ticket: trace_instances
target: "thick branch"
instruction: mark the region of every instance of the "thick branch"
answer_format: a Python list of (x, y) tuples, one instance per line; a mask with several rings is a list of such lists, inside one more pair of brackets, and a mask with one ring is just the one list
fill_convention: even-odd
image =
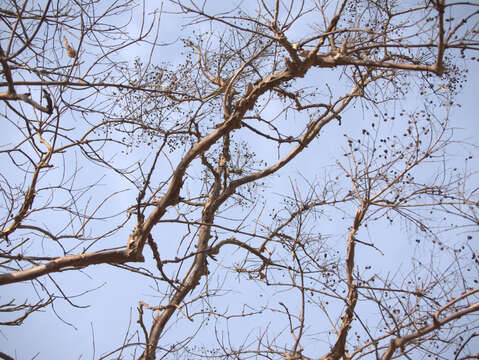
[(342, 322), (337, 341), (329, 353), (321, 359), (330, 360), (338, 360), (344, 356), (346, 349), (346, 342), (350, 327), (354, 317), (354, 312), (358, 298), (357, 288), (353, 276), (355, 260), (355, 245), (356, 241), (355, 236), (364, 217), (368, 206), (364, 204), (361, 208), (356, 210), (353, 227), (351, 229), (348, 236), (348, 245), (346, 259), (346, 279), (348, 288), (348, 292), (346, 300), (346, 309), (342, 318)]
[(4, 274), (0, 274), (0, 285), (20, 282), (34, 279), (43, 275), (68, 270), (82, 268), (90, 265), (112, 263), (118, 264), (133, 261), (143, 261), (143, 259), (139, 259), (131, 256), (128, 252), (121, 250), (116, 250), (114, 251), (109, 251), (85, 254), (73, 255), (59, 258), (44, 264), (25, 270)]

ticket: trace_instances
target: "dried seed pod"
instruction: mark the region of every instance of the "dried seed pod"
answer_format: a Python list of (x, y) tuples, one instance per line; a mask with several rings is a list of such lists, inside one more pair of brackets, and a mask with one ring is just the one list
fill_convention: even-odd
[(53, 110), (53, 105), (51, 97), (49, 93), (44, 89), (42, 89), (43, 94), (43, 98), (47, 101), (47, 110), (48, 114), (52, 114)]
[(66, 55), (71, 58), (75, 59), (77, 57), (77, 53), (74, 48), (70, 46), (66, 37), (64, 35), (63, 40), (64, 44), (66, 48)]

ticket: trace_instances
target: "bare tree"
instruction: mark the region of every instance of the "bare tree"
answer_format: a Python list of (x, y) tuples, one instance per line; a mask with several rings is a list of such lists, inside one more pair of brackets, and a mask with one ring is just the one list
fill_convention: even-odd
[[(307, 359), (478, 358), (477, 348), (479, 299), (477, 247), (472, 241), (479, 224), (477, 178), (471, 159), (475, 144), (460, 143), (454, 134), (456, 99), (479, 46), (478, 5), (470, 2), (422, 1), (259, 1), (224, 9), (217, 2), (170, 0), (153, 12), (130, 1), (23, 2), (11, 0), (1, 4), (0, 54), (4, 133), (1, 145), (1, 285), (31, 282), (31, 297), (23, 303), (3, 295), (0, 310), (11, 317), (2, 326), (21, 326), (35, 311), (52, 308), (59, 298), (77, 306), (64, 287), (65, 271), (94, 274), (100, 264), (133, 272), (159, 295), (155, 303), (143, 300), (137, 304), (137, 327), (130, 326), (124, 339), (112, 339), (111, 349), (100, 358), (228, 358)], [(172, 41), (164, 34), (165, 24), (179, 19), (185, 38)], [(399, 245), (408, 258), (384, 261)], [(302, 159), (308, 162), (297, 174), (291, 167)], [(90, 292), (89, 284), (81, 282), (81, 291)], [(131, 55), (139, 50), (143, 54), (132, 62)]]

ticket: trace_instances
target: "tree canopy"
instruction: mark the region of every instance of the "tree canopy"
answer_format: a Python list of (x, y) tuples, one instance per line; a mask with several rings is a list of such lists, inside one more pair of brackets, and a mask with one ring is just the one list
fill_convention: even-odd
[[(242, 2), (171, 0), (153, 5), (131, 0), (26, 1), (8, 0), (0, 4), (0, 92), (1, 108), (0, 239), (1, 329), (9, 345), (0, 354), (2, 359), (51, 356), (58, 353), (97, 358), (182, 359), (358, 359), (477, 358), (479, 294), (477, 230), (479, 223), (476, 128), (461, 130), (473, 115), (461, 109), (464, 85), (477, 89), (479, 37), (479, 4), (439, 0), (395, 1), (262, 0)], [(34, 341), (17, 340), (33, 325), (42, 323)], [(65, 340), (66, 333), (77, 326), (81, 335), (71, 347)], [(86, 331), (84, 314), (99, 308)], [(102, 313), (122, 320), (105, 326)], [(57, 348), (47, 355), (39, 349), (43, 342)]]

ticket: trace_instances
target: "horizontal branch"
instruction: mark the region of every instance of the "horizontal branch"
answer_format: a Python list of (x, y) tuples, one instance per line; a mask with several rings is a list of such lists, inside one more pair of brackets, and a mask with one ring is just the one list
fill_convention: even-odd
[(41, 265), (36, 266), (26, 270), (3, 274), (0, 274), (0, 285), (15, 283), (34, 279), (47, 274), (69, 270), (72, 268), (78, 269), (86, 266), (98, 264), (134, 262), (140, 262), (144, 261), (144, 257), (136, 257), (123, 250), (112, 250), (110, 251), (98, 252), (86, 254), (73, 255), (64, 257), (60, 257), (54, 260)]
[(418, 64), (402, 63), (391, 61), (379, 61), (356, 59), (338, 53), (333, 56), (329, 55), (320, 55), (320, 54), (313, 56), (313, 65), (320, 67), (355, 66), (375, 68), (392, 69), (412, 71), (421, 71), (432, 72), (441, 75), (444, 70), (440, 66), (432, 65)]

